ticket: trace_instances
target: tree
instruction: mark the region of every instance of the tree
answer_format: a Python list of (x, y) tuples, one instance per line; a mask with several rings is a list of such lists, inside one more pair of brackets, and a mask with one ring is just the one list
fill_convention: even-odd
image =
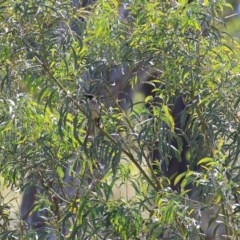
[[(4, 239), (16, 238), (31, 239), (42, 234), (43, 238), (53, 234), (59, 238), (78, 239), (158, 239), (167, 233), (176, 239), (192, 239), (195, 235), (204, 239), (204, 227), (200, 228), (195, 216), (195, 208), (216, 209), (221, 216), (222, 225), (213, 227), (213, 234), (217, 234), (219, 227), (224, 228), (226, 235), (237, 237), (239, 233), (239, 141), (239, 77), (238, 42), (231, 38), (231, 49), (227, 35), (219, 30), (218, 25), (223, 24), (221, 17), (223, 7), (229, 6), (224, 0), (206, 1), (202, 4), (195, 1), (146, 1), (142, 0), (126, 1), (124, 6), (117, 1), (100, 0), (90, 5), (78, 8), (68, 1), (20, 1), (1, 1), (1, 29), (0, 40), (2, 65), (0, 69), (1, 85), (1, 114), (0, 119), (1, 153), (0, 169), (6, 183), (19, 188), (23, 191), (36, 185), (40, 186), (38, 200), (32, 210), (44, 210), (47, 224), (46, 230), (27, 230), (21, 221), (19, 229), (10, 230), (5, 227), (0, 231)], [(174, 123), (170, 108), (177, 93), (186, 93), (186, 102), (192, 103), (198, 95), (198, 102), (190, 105), (187, 111), (191, 118), (187, 130), (192, 137), (188, 139), (190, 148), (186, 157), (189, 162), (189, 170), (176, 177), (173, 184), (180, 184), (181, 194), (169, 189), (170, 180), (153, 168), (151, 153), (157, 142), (164, 163), (172, 154), (181, 161), (181, 142), (174, 132)], [(149, 76), (153, 96), (138, 96), (132, 101), (130, 96), (125, 96), (130, 112), (125, 114), (116, 101), (116, 94), (126, 89), (128, 82), (134, 90), (139, 84), (139, 80), (145, 73)], [(93, 138), (86, 137), (86, 126), (92, 118), (86, 94), (92, 94), (102, 103), (101, 116), (102, 124)], [(114, 198), (113, 189), (123, 185), (135, 190), (133, 196)], [(167, 137), (179, 140), (179, 148), (170, 151), (166, 146)], [(188, 197), (186, 187), (190, 183), (194, 183), (197, 197), (193, 200)], [(111, 82), (115, 69), (123, 71), (120, 80)], [(145, 105), (151, 106), (151, 110), (145, 109)], [(64, 183), (67, 177), (70, 185)], [(215, 222), (213, 217), (208, 223)], [(101, 99), (103, 95), (109, 99)]]

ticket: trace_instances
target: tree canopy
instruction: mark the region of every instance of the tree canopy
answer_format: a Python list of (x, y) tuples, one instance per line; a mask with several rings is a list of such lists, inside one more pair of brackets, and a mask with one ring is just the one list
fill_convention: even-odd
[[(162, 155), (167, 156), (168, 150), (163, 148), (166, 134), (164, 124), (168, 126), (169, 137), (174, 137), (174, 122), (169, 110), (176, 93), (186, 93), (188, 103), (198, 98), (198, 102), (189, 108), (189, 113), (193, 119), (187, 127), (191, 135), (191, 149), (188, 154), (189, 170), (185, 174), (181, 186), (182, 190), (192, 181), (198, 187), (202, 209), (207, 208), (218, 207), (222, 222), (230, 236), (239, 237), (239, 187), (240, 117), (239, 42), (224, 32), (223, 9), (232, 7), (223, 0), (209, 1), (180, 1), (134, 0), (130, 1), (98, 0), (88, 5), (62, 0), (2, 0), (0, 4), (0, 109), (0, 173), (7, 185), (24, 190), (29, 186), (41, 183), (45, 189), (35, 209), (44, 207), (48, 212), (47, 218), (58, 239), (157, 239), (168, 230), (175, 239), (193, 239), (193, 235), (203, 239), (204, 234), (194, 216), (194, 208), (191, 204), (186, 191), (177, 193), (169, 189), (169, 180), (153, 171), (149, 150), (158, 138)], [(116, 84), (124, 88), (127, 81), (134, 90), (139, 83), (138, 72), (139, 68), (146, 72), (158, 71), (151, 79), (154, 95), (161, 99), (160, 107), (154, 105), (151, 97), (136, 96), (132, 101), (128, 95), (130, 103), (129, 111), (123, 111), (117, 102), (107, 101), (101, 98), (104, 94), (111, 98), (111, 87)], [(94, 94), (102, 104), (101, 117), (102, 126), (98, 129), (99, 133), (91, 142), (86, 137), (86, 126), (91, 116), (86, 94)], [(37, 233), (24, 229), (24, 223), (19, 220), (19, 227), (14, 230), (0, 224), (0, 234), (3, 239), (34, 239)], [(78, 180), (73, 186), (81, 195), (59, 197), (56, 189), (64, 187), (65, 169), (69, 165), (72, 176)], [(112, 83), (108, 74), (117, 67), (130, 73), (128, 77)], [(130, 197), (113, 197), (120, 189), (122, 185), (135, 193)], [(96, 171), (96, 164), (101, 161), (108, 166), (106, 172)], [(147, 104), (152, 105), (152, 117), (149, 119), (149, 110), (143, 107)], [(65, 236), (61, 229), (66, 225), (70, 232)], [(175, 149), (174, 154), (179, 157), (182, 149)], [(59, 210), (55, 198), (62, 200)], [(175, 179), (176, 185), (184, 176), (180, 176)], [(88, 178), (96, 180), (90, 187)]]

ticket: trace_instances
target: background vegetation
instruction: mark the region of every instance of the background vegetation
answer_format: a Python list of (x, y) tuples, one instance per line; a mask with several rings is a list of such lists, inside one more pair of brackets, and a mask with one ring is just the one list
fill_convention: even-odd
[[(6, 185), (22, 191), (31, 185), (41, 184), (44, 190), (35, 209), (44, 208), (47, 212), (46, 220), (49, 224), (49, 229), (60, 239), (158, 239), (168, 232), (168, 239), (205, 239), (202, 223), (195, 218), (195, 209), (217, 209), (222, 223), (226, 228), (226, 235), (231, 234), (233, 239), (238, 239), (240, 226), (239, 189), (240, 176), (239, 165), (240, 137), (239, 95), (240, 87), (239, 42), (225, 33), (222, 10), (231, 7), (223, 0), (209, 1), (205, 0), (203, 4), (193, 1), (189, 4), (185, 1), (148, 1), (140, 0), (126, 1), (128, 15), (125, 19), (119, 15), (122, 4), (115, 0), (100, 0), (86, 7), (77, 6), (69, 1), (39, 0), (0, 0), (0, 139), (0, 170)], [(182, 184), (182, 189), (190, 182), (195, 182), (199, 196), (195, 201), (189, 200), (185, 191), (179, 194), (170, 189), (168, 180), (156, 174), (151, 167), (151, 157), (148, 151), (162, 135), (159, 147), (163, 156), (167, 156), (168, 152), (164, 147), (164, 133), (163, 123), (168, 125), (170, 137), (174, 135), (172, 119), (166, 106), (171, 102), (177, 91), (187, 93), (187, 100), (192, 100), (199, 96), (199, 102), (189, 109), (193, 120), (187, 128), (191, 136), (191, 148), (188, 158), (190, 167)], [(152, 80), (155, 85), (154, 93), (161, 99), (161, 108), (153, 106), (153, 117), (149, 119), (147, 110), (142, 111), (142, 106), (147, 102), (151, 104), (152, 98), (141, 99), (141, 105), (136, 103), (131, 106), (131, 113), (126, 114), (116, 105), (111, 107), (102, 100), (102, 120), (103, 128), (99, 130), (99, 135), (91, 142), (86, 137), (86, 123), (91, 118), (85, 94), (90, 93), (98, 95), (101, 89), (110, 90), (110, 84), (106, 77), (109, 69), (125, 65), (132, 70), (136, 68), (157, 69), (163, 73)], [(7, 212), (7, 206), (0, 203), (1, 226), (0, 231), (1, 239), (35, 239), (39, 233), (27, 230), (25, 224), (19, 219), (16, 228), (9, 227), (10, 217)], [(71, 163), (70, 172), (79, 181), (72, 183), (79, 194), (59, 196), (57, 189), (64, 188), (64, 168)], [(133, 87), (139, 83), (134, 73), (129, 80)], [(105, 172), (96, 169), (96, 162), (104, 162)], [(122, 193), (116, 195), (122, 185), (127, 194)], [(176, 148), (175, 153), (178, 157), (182, 150)], [(209, 226), (215, 219), (209, 216)], [(94, 179), (94, 183), (89, 186), (89, 179)], [(68, 229), (66, 235), (62, 232), (63, 228)], [(129, 189), (135, 193), (128, 196)], [(215, 227), (212, 234), (218, 231)]]

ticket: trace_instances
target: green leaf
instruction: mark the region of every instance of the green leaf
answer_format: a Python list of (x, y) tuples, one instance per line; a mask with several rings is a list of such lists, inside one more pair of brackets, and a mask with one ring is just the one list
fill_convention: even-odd
[(183, 173), (177, 175), (177, 176), (174, 181), (174, 184), (175, 186), (185, 177), (186, 173), (187, 172), (183, 172)]
[(63, 179), (64, 178), (65, 174), (62, 167), (61, 166), (57, 166), (56, 171), (60, 179)]
[(214, 159), (209, 157), (206, 157), (198, 161), (198, 165), (207, 164), (214, 162)]
[(162, 116), (160, 116), (162, 120), (166, 123), (172, 132), (174, 131), (175, 125), (174, 120), (169, 110), (169, 109), (166, 105), (162, 105), (161, 107), (162, 109), (162, 113), (164, 113), (160, 115)]
[(178, 0), (178, 1), (181, 5), (185, 5), (188, 4), (188, 0)]

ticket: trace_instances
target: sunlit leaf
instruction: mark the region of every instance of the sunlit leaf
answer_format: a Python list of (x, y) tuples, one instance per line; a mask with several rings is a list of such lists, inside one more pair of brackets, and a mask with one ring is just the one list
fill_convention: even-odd
[(56, 170), (59, 177), (62, 179), (64, 178), (64, 174), (65, 175), (63, 170), (62, 167), (58, 166), (57, 166)]

